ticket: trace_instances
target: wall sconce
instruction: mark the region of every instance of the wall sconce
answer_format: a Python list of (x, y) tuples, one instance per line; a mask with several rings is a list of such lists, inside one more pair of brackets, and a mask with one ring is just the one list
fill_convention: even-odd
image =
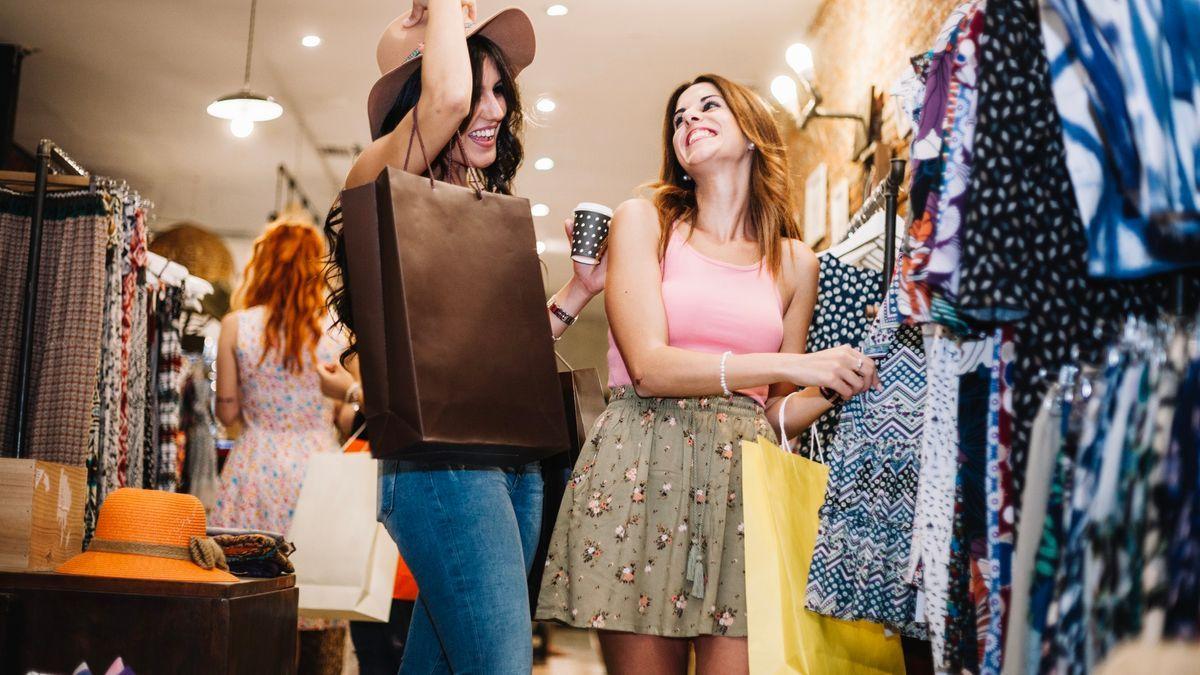
[[(874, 87), (869, 88), (869, 95), (865, 109), (866, 114), (827, 111), (821, 106), (822, 97), (812, 81), (815, 73), (812, 51), (803, 43), (795, 43), (788, 48), (785, 55), (788, 65), (797, 74), (795, 79), (787, 75), (776, 76), (771, 84), (772, 95), (793, 118), (798, 128), (804, 129), (811, 119), (845, 119), (857, 122), (862, 132), (856, 139), (856, 145), (853, 155), (856, 160), (862, 157), (868, 150), (873, 140), (872, 131), (875, 114)], [(805, 102), (801, 105), (800, 88), (802, 88)]]

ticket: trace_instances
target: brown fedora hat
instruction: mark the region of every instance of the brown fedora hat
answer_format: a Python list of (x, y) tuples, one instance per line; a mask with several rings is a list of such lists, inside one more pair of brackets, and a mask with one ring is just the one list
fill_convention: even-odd
[[(368, 113), (372, 139), (380, 138), (382, 124), (407, 80), (415, 72), (423, 55), (426, 29), (428, 22), (424, 20), (416, 26), (408, 27), (403, 26), (411, 12), (407, 12), (391, 22), (380, 38), (377, 48), (377, 61), (382, 75), (372, 88), (368, 98)], [(536, 49), (535, 36), (531, 20), (523, 10), (510, 6), (481, 21), (465, 24), (467, 38), (479, 34), (496, 44), (504, 55), (514, 78), (533, 61)]]

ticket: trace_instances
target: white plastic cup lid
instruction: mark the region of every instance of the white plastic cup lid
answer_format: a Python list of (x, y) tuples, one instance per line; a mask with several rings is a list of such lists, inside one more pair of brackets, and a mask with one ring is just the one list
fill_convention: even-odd
[(591, 211), (599, 213), (611, 218), (613, 214), (612, 209), (606, 206), (600, 204), (588, 202), (581, 202), (575, 207), (574, 211)]

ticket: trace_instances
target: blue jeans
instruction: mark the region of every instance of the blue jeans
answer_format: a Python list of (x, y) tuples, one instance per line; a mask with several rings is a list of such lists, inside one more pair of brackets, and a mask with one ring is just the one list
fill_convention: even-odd
[(528, 675), (532, 670), (531, 625), (527, 578), (539, 535), (544, 487), (537, 463), (515, 468), (426, 465), (397, 460), (380, 461), (378, 517), (397, 544), (420, 589), (400, 670), (402, 674), (456, 673), (513, 674)]

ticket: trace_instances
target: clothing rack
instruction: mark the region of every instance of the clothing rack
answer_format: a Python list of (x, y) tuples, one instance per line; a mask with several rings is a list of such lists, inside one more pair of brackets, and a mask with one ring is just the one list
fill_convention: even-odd
[(57, 183), (59, 187), (87, 187), (90, 182), (52, 180), (51, 172), (73, 177), (88, 177), (88, 173), (51, 140), (44, 139), (38, 144), (34, 177), (34, 207), (30, 230), (28, 260), (22, 309), (22, 324), (19, 348), (17, 387), (17, 415), (13, 439), (14, 457), (21, 458), (27, 455), (28, 435), (29, 378), (31, 374), (32, 362), (34, 319), (42, 243), (42, 228), (44, 220), (46, 196), (50, 182)]
[(890, 162), (890, 169), (886, 178), (877, 185), (851, 220), (848, 227), (847, 236), (855, 232), (883, 208), (885, 216), (884, 231), (884, 250), (883, 273), (881, 283), (881, 297), (886, 296), (894, 271), (896, 254), (895, 247), (896, 227), (895, 223), (901, 184), (903, 180), (906, 164), (906, 160), (894, 157)]
[(17, 415), (11, 440), (14, 458), (28, 457), (29, 431), (30, 382), (32, 367), (34, 324), (40, 267), (46, 196), (51, 192), (109, 189), (132, 193), (147, 210), (152, 209), (154, 204), (142, 198), (124, 182), (91, 174), (49, 138), (39, 141), (34, 174), (0, 170), (0, 185), (9, 187), (18, 186), (27, 191), (31, 186), (34, 205), (31, 221), (27, 264), (22, 304), (21, 325), (16, 386)]
[[(275, 210), (270, 214), (269, 219), (273, 220), (279, 216), (285, 209), (298, 200), (300, 205), (312, 216), (314, 223), (321, 223), (322, 219), (313, 207), (310, 199), (299, 185), (295, 176), (282, 163), (277, 166), (277, 174), (275, 204)], [(282, 201), (284, 184), (287, 188), (287, 201)]]

